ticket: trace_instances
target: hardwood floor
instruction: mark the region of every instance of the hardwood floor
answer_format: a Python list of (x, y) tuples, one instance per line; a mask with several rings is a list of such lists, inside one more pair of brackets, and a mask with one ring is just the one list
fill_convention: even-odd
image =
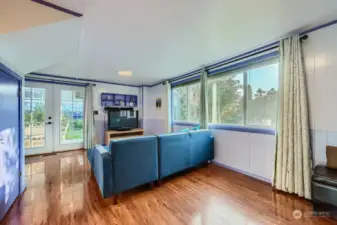
[[(173, 225), (186, 224), (201, 225), (208, 224), (212, 225), (219, 224), (247, 225), (260, 224), (337, 224), (328, 218), (311, 217), (312, 208), (310, 202), (293, 196), (273, 191), (269, 185), (229, 170), (220, 167), (216, 165), (210, 165), (166, 179), (161, 186), (150, 190), (147, 185), (122, 194), (117, 205), (112, 205), (110, 199), (102, 200), (98, 191), (95, 180), (91, 175), (89, 164), (83, 151), (75, 151), (53, 155), (30, 157), (26, 159), (26, 175), (27, 189), (23, 195), (13, 206), (1, 224), (5, 225), (30, 224), (34, 225), (53, 224), (65, 225), (70, 224), (95, 224), (99, 225), (112, 224), (168, 224)], [(302, 219), (296, 220), (293, 215), (293, 210), (300, 210), (303, 214)]]

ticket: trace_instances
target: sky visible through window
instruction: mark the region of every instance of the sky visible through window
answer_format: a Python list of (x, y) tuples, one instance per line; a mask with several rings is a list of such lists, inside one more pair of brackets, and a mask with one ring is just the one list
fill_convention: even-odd
[(279, 67), (279, 63), (275, 63), (270, 65), (261, 67), (254, 69), (249, 70), (248, 79), (248, 83), (251, 85), (253, 94), (254, 93), (256, 93), (257, 89), (260, 88), (263, 90), (267, 91), (273, 88), (277, 90), (278, 88), (278, 79)]
[[(247, 82), (252, 88), (252, 93), (256, 93), (257, 90), (260, 89), (267, 91), (273, 88), (278, 91), (278, 83), (279, 67), (279, 63), (275, 63), (275, 64), (266, 65), (248, 70), (248, 75)], [(243, 76), (237, 76), (234, 78), (240, 82), (240, 84), (243, 84)], [(240, 74), (242, 73), (237, 73)]]

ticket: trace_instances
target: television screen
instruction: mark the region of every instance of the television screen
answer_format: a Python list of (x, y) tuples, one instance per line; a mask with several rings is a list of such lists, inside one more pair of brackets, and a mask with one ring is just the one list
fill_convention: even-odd
[(126, 110), (120, 109), (122, 110), (109, 110), (108, 113), (108, 126), (109, 130), (129, 129), (139, 128), (138, 127), (138, 111), (132, 110)]

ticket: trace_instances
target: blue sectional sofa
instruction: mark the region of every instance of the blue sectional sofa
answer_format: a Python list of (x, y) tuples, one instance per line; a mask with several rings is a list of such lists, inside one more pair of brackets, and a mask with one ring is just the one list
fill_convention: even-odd
[(156, 181), (183, 170), (208, 162), (214, 159), (214, 140), (210, 131), (206, 130), (193, 131), (180, 133), (173, 133), (154, 136), (149, 136), (116, 140), (112, 140), (109, 146), (104, 146), (98, 145), (88, 151), (87, 156), (92, 168), (93, 173), (99, 187), (101, 193), (104, 198), (117, 195), (122, 192), (140, 185)]
[(105, 146), (96, 146), (87, 152), (88, 159), (91, 164), (93, 172), (102, 195), (105, 198), (118, 194), (124, 191), (140, 185), (153, 182), (158, 180), (158, 161), (157, 140), (157, 136), (148, 136), (144, 137), (141, 137), (111, 141), (109, 147)]
[(213, 137), (210, 131), (206, 130), (200, 130), (196, 131), (192, 131), (186, 132), (157, 135), (158, 139), (159, 170), (159, 179), (166, 177), (173, 174), (198, 165), (212, 160), (214, 159), (214, 142)]

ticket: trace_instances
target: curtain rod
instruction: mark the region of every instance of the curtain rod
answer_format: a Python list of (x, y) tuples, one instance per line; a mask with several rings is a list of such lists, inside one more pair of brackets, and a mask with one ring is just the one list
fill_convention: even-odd
[[(50, 79), (39, 78), (30, 76), (26, 76), (25, 79), (25, 81), (40, 82), (47, 83), (62, 84), (66, 85), (83, 86), (87, 86), (91, 83), (87, 83), (75, 82), (62, 80)], [(91, 84), (94, 86), (96, 86), (96, 84)]]
[[(224, 61), (223, 64), (219, 63), (216, 63), (212, 65), (206, 66), (205, 67), (206, 71), (208, 71), (219, 67), (224, 66), (231, 63), (242, 60), (246, 58), (254, 56), (262, 53), (268, 51), (278, 48), (279, 48), (279, 43), (275, 42), (274, 42), (264, 47), (266, 47), (268, 48), (261, 47), (257, 49), (264, 48), (261, 50), (255, 51), (253, 52), (250, 54), (243, 53), (242, 56), (238, 55), (239, 56), (234, 56), (232, 60), (230, 59)], [(186, 79), (194, 76), (201, 72), (202, 68), (195, 70), (192, 72), (175, 78), (168, 80), (171, 83), (173, 83), (177, 81)], [(308, 39), (309, 35), (305, 34), (299, 37), (301, 42)], [(164, 84), (165, 82), (166, 81), (161, 82)], [(271, 45), (271, 47), (268, 47), (269, 45)]]
[[(208, 71), (224, 65), (229, 64), (234, 62), (239, 61), (243, 59), (257, 55), (262, 53), (268, 51), (275, 49), (279, 47), (280, 46), (276, 45), (259, 51), (257, 51), (251, 54), (236, 58), (232, 60), (226, 61), (226, 63), (225, 63), (221, 65), (221, 64), (214, 66), (213, 65), (207, 66), (205, 67), (206, 71)], [(173, 83), (177, 81), (182, 80), (195, 76), (199, 73), (201, 72), (202, 68), (201, 68), (191, 73), (184, 76), (179, 77), (172, 79), (169, 80), (170, 83)], [(165, 82), (166, 81), (162, 82), (165, 83)]]

